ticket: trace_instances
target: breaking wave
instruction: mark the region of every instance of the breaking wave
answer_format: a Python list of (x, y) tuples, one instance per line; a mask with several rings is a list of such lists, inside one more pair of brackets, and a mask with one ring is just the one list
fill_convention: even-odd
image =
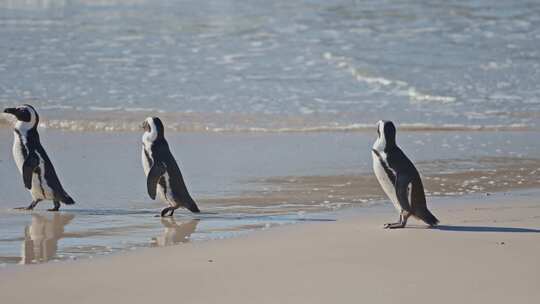
[[(176, 120), (170, 117), (165, 119), (167, 130), (177, 132), (202, 132), (225, 133), (306, 133), (329, 132), (372, 132), (375, 128), (375, 123), (336, 123), (320, 124), (308, 123), (301, 125), (296, 125), (292, 126), (278, 123), (271, 123), (264, 125), (252, 125), (246, 124), (241, 121), (237, 123), (217, 123), (213, 122), (205, 123), (203, 122)], [(50, 119), (46, 120), (42, 119), (40, 123), (40, 128), (81, 132), (88, 131), (111, 132), (132, 132), (141, 130), (141, 123), (142, 119), (118, 119), (110, 118), (97, 120), (87, 119)], [(397, 128), (406, 131), (525, 131), (530, 130), (529, 126), (525, 124), (439, 124), (417, 123), (400, 123)], [(10, 120), (0, 116), (0, 128), (11, 128), (12, 124)]]
[(419, 91), (417, 88), (402, 80), (394, 80), (379, 76), (374, 76), (362, 69), (355, 66), (353, 59), (342, 56), (337, 56), (329, 52), (325, 52), (323, 56), (324, 59), (334, 64), (338, 69), (342, 69), (348, 72), (357, 81), (365, 84), (374, 89), (379, 89), (384, 88), (385, 91), (392, 92), (397, 96), (407, 96), (411, 104), (435, 103), (444, 104), (453, 103), (456, 101), (456, 97), (452, 96), (442, 96), (424, 93)]

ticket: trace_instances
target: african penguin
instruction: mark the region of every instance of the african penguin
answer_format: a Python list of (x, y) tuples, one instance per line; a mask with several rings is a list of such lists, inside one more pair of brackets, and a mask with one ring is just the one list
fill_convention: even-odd
[(147, 190), (150, 197), (155, 200), (157, 193), (162, 200), (170, 205), (161, 211), (161, 216), (172, 216), (175, 210), (180, 207), (184, 207), (194, 213), (199, 213), (200, 211), (195, 202), (190, 195), (187, 189), (177, 163), (170, 150), (167, 142), (164, 136), (164, 125), (158, 117), (149, 117), (143, 123), (144, 133), (142, 137), (143, 144), (142, 149), (142, 162), (145, 174), (147, 178)]
[(374, 172), (382, 188), (400, 214), (399, 222), (386, 224), (385, 228), (404, 228), (408, 219), (411, 215), (423, 221), (432, 227), (436, 225), (439, 221), (427, 208), (425, 195), (423, 185), (419, 173), (413, 164), (396, 144), (396, 129), (394, 125), (391, 121), (379, 121), (377, 124), (378, 137), (372, 148), (373, 166)]
[(22, 175), (25, 187), (30, 191), (33, 200), (31, 204), (27, 207), (16, 208), (19, 209), (32, 210), (41, 200), (52, 200), (55, 206), (48, 211), (58, 211), (60, 207), (60, 202), (70, 205), (75, 203), (63, 188), (58, 178), (55, 170), (45, 150), (41, 144), (37, 128), (39, 121), (39, 116), (35, 109), (30, 105), (25, 104), (14, 108), (6, 108), (4, 112), (15, 116), (17, 120), (14, 127), (14, 132), (13, 155), (18, 169)]

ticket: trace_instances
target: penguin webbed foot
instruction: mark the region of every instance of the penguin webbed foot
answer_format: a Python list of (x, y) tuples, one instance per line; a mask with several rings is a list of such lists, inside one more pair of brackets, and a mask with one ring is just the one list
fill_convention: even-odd
[(54, 212), (59, 211), (60, 205), (60, 203), (56, 201), (53, 201), (54, 205), (54, 208), (48, 209), (48, 211)]
[(384, 225), (384, 229), (391, 229), (404, 228), (405, 226), (405, 224), (400, 222), (396, 222), (398, 223), (388, 223)]
[(34, 209), (34, 207), (42, 200), (35, 200), (37, 201), (33, 201), (29, 206), (25, 207), (19, 207), (13, 209), (17, 210), (21, 210), (30, 211)]
[(18, 207), (14, 208), (14, 210), (18, 210), (29, 211), (33, 210), (33, 207), (27, 206), (29, 207)]
[(400, 215), (398, 222), (394, 223), (388, 223), (384, 225), (384, 229), (391, 229), (404, 228), (406, 225), (408, 219), (411, 214), (407, 211), (402, 211), (401, 210)]
[[(164, 208), (161, 212), (161, 217), (172, 217), (175, 210), (173, 207), (166, 207), (168, 208)], [(166, 214), (169, 213), (168, 215)]]

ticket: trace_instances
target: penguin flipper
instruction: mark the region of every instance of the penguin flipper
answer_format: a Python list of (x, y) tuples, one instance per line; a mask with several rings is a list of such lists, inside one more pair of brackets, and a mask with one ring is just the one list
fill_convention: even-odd
[(161, 177), (166, 171), (166, 169), (164, 165), (160, 163), (158, 163), (153, 165), (148, 173), (147, 180), (147, 190), (150, 197), (155, 201), (156, 195), (158, 182)]
[(24, 184), (26, 189), (31, 189), (32, 185), (32, 175), (34, 171), (39, 165), (39, 160), (38, 156), (34, 153), (33, 152), (28, 155), (23, 164), (22, 168), (23, 178)]
[(395, 186), (396, 192), (396, 196), (400, 205), (403, 210), (410, 212), (411, 210), (411, 205), (409, 199), (409, 185), (411, 182), (411, 178), (407, 175), (402, 173), (398, 173), (396, 177), (396, 182)]

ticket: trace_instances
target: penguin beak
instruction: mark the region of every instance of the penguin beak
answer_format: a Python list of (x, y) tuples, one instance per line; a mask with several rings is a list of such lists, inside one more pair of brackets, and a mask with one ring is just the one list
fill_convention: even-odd
[(143, 121), (142, 125), (141, 123), (141, 127), (145, 132), (148, 131), (149, 131), (149, 126), (147, 122), (148, 121)]
[(17, 109), (15, 108), (5, 108), (4, 111), (4, 113), (15, 115), (16, 115)]

